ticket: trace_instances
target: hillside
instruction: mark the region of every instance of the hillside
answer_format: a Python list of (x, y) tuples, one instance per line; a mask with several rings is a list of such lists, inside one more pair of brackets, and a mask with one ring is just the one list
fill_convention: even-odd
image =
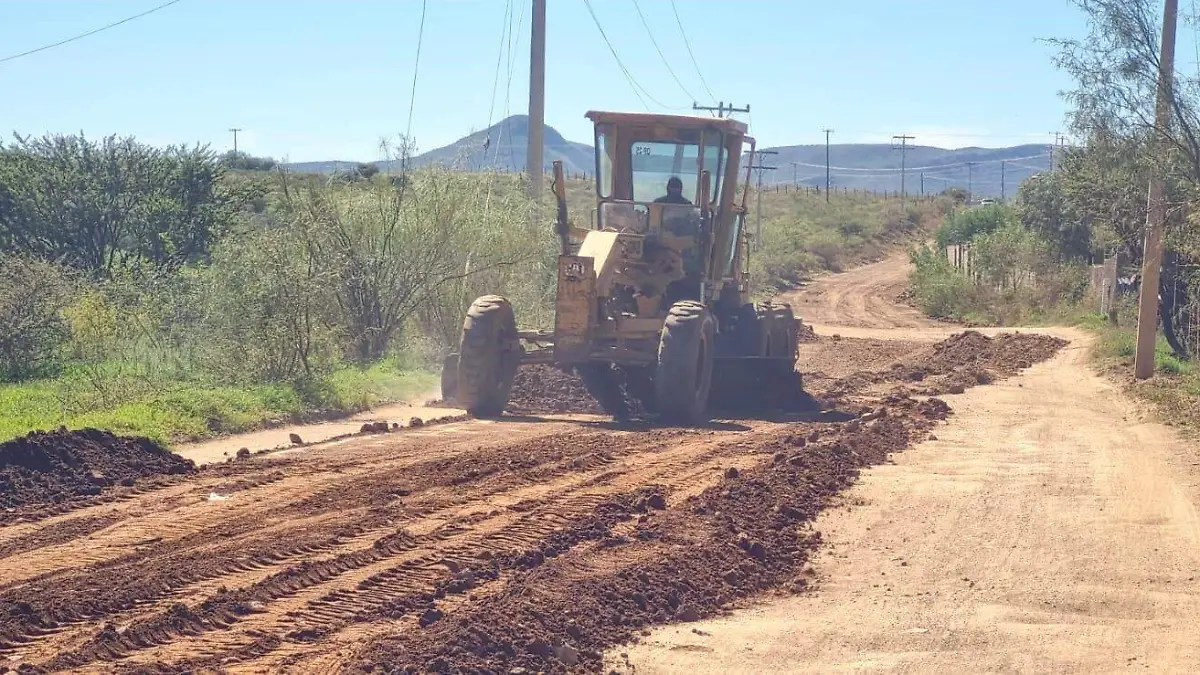
[[(1031, 175), (1049, 169), (1049, 145), (1020, 145), (1003, 148), (969, 148), (949, 149), (925, 146), (910, 146), (906, 154), (907, 175), (905, 186), (911, 195), (922, 192), (937, 193), (951, 186), (970, 188), (975, 196), (999, 197), (1004, 192), (1012, 196), (1020, 182)], [(448, 145), (419, 154), (412, 160), (415, 166), (442, 165), (469, 171), (494, 169), (511, 172), (520, 171), (525, 165), (528, 134), (528, 116), (513, 115), (485, 130), (474, 132)], [(831, 184), (837, 188), (880, 192), (901, 190), (900, 152), (887, 144), (837, 144), (830, 146)], [(765, 157), (765, 163), (779, 168), (763, 174), (764, 183), (769, 185), (798, 184), (824, 187), (825, 181), (825, 145), (765, 146), (779, 154)], [(567, 140), (550, 125), (545, 130), (544, 167), (549, 170), (554, 160), (562, 160), (568, 174), (590, 174), (595, 172), (592, 145)], [(326, 173), (355, 165), (352, 161), (331, 160), (287, 164), (296, 171)], [(376, 165), (387, 171), (387, 161), (375, 161)]]
[[(906, 153), (907, 174), (906, 188), (911, 194), (920, 192), (923, 173), (926, 192), (939, 192), (949, 186), (970, 187), (976, 196), (1001, 196), (1002, 185), (1011, 197), (1021, 181), (1035, 173), (1049, 169), (1049, 145), (1020, 145), (1006, 148), (976, 148), (945, 149), (925, 146), (910, 146)], [(854, 190), (895, 191), (901, 188), (901, 153), (887, 144), (836, 144), (829, 147), (832, 186)], [(777, 155), (764, 157), (765, 163), (779, 169), (764, 174), (764, 183), (825, 186), (825, 146), (815, 144), (765, 148), (777, 151)]]

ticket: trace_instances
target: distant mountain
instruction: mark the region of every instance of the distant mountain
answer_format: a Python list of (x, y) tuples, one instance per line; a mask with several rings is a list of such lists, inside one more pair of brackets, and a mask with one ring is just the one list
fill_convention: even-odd
[[(1050, 145), (1020, 145), (1006, 148), (970, 148), (948, 149), (925, 146), (909, 146), (905, 153), (905, 189), (910, 194), (928, 193), (940, 192), (950, 186), (969, 187), (976, 197), (999, 197), (1003, 191), (1011, 198), (1023, 179), (1049, 168)], [(513, 115), (484, 130), (473, 133), (451, 144), (422, 153), (413, 158), (414, 166), (442, 165), (461, 170), (476, 171), (490, 169), (515, 172), (525, 167), (529, 122), (527, 115)], [(831, 183), (837, 189), (895, 192), (901, 189), (901, 152), (886, 144), (837, 144), (829, 146)], [(825, 183), (825, 145), (815, 144), (763, 148), (779, 154), (763, 156), (763, 163), (778, 168), (763, 174), (764, 185), (798, 184), (823, 187)], [(594, 159), (592, 145), (567, 140), (552, 127), (546, 126), (544, 132), (544, 167), (549, 171), (554, 160), (562, 160), (567, 174), (594, 174)], [(358, 162), (330, 160), (287, 164), (294, 171), (329, 173), (354, 166)], [(372, 162), (386, 172), (388, 161)]]
[[(905, 190), (912, 195), (920, 193), (923, 181), (925, 193), (940, 192), (948, 186), (969, 187), (975, 196), (999, 197), (1003, 191), (1012, 197), (1021, 181), (1036, 173), (1050, 169), (1050, 145), (1021, 145), (1004, 148), (975, 148), (945, 149), (926, 146), (910, 146), (905, 152)], [(901, 189), (901, 151), (885, 144), (836, 144), (829, 147), (830, 179), (834, 187), (852, 190), (897, 191)], [(765, 148), (779, 154), (762, 156), (763, 164), (778, 168), (764, 173), (764, 185), (797, 184), (824, 187), (825, 181), (826, 147), (822, 144)]]
[[(412, 160), (415, 166), (437, 164), (467, 170), (484, 170), (493, 168), (506, 171), (523, 171), (526, 164), (529, 126), (528, 115), (513, 115), (487, 129), (473, 133), (451, 144), (420, 154)], [(592, 145), (568, 141), (553, 127), (546, 125), (543, 134), (543, 164), (546, 170), (551, 169), (555, 160), (562, 160), (564, 171), (569, 174), (594, 173), (594, 158)]]

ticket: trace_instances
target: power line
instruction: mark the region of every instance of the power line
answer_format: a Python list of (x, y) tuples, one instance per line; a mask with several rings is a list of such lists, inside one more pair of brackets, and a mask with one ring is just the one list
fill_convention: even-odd
[(685, 31), (676, 7), (675, 0), (671, 0), (671, 5), (677, 25), (692, 63), (699, 78), (711, 100), (716, 98), (712, 91), (709, 87), (701, 71), (695, 58)]
[(646, 104), (646, 98), (662, 108), (674, 110), (680, 110), (684, 108), (667, 106), (653, 97), (646, 89), (639, 84), (620, 59), (614, 47), (604, 31), (592, 7), (590, 0), (583, 0), (597, 28), (617, 63), (619, 67), (644, 107), (649, 108)]
[[(883, 167), (877, 168), (839, 167), (829, 167), (837, 171), (847, 171), (877, 173), (890, 173), (901, 172), (905, 170), (929, 170), (961, 167), (973, 162), (957, 162), (959, 163), (914, 167), (906, 167), (908, 169)], [(984, 160), (975, 161), (974, 164), (996, 163), (1004, 161), (1009, 162), (1041, 158), (1045, 155), (1031, 155), (1026, 157)], [(825, 168), (825, 165), (799, 162), (798, 165), (813, 168)]]
[(494, 119), (494, 113), (496, 96), (504, 52), (505, 40), (509, 25), (511, 24), (510, 18), (513, 7), (513, 0), (507, 0), (505, 11), (504, 19), (501, 25), (501, 31), (500, 42), (494, 76), (488, 120), (488, 128), (490, 128)]
[[(522, 2), (517, 17), (516, 32), (512, 28), (512, 16), (509, 20), (508, 51), (505, 108), (504, 112), (505, 122), (509, 118), (511, 110), (511, 91), (516, 53), (513, 49), (514, 35), (520, 35), (523, 30), (525, 16), (529, 13), (530, 6), (528, 2)], [(507, 169), (517, 170), (513, 148), (513, 144), (508, 143), (508, 160)], [(507, 127), (506, 123), (500, 130), (499, 138), (502, 138)], [(499, 147), (493, 165), (499, 161)]]
[(414, 65), (414, 69), (412, 85), (410, 96), (410, 106), (408, 114), (407, 128), (405, 136), (405, 142), (411, 145), (411, 132), (413, 121), (413, 114), (415, 106), (415, 99), (419, 70), (420, 57), (426, 14), (427, 0), (422, 0), (422, 8), (419, 26), (416, 55)]
[(0, 58), (0, 63), (5, 63), (23, 57), (70, 43), (110, 29), (148, 15), (175, 4), (182, 0), (171, 0), (162, 4), (140, 13), (101, 27), (66, 39), (61, 41), (9, 56)]
[(684, 93), (693, 100), (697, 99), (694, 95), (690, 93), (677, 76), (662, 51), (654, 36), (652, 31), (641, 10), (638, 0), (632, 0), (640, 19), (654, 47), (672, 78)]

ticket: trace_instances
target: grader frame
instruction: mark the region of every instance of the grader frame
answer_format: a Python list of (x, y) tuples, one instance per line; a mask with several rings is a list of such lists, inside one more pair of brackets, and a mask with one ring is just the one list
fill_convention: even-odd
[[(556, 232), (560, 242), (553, 330), (518, 330), (510, 302), (499, 294), (478, 298), (467, 312), (458, 352), (447, 359), (443, 376), (443, 398), (455, 400), (477, 417), (502, 413), (518, 366), (537, 362), (578, 370), (601, 403), (615, 400), (616, 372), (621, 372), (629, 394), (665, 420), (693, 424), (706, 420), (710, 401), (735, 396), (747, 386), (760, 386), (762, 377), (789, 380), (799, 389), (800, 377), (795, 371), (800, 323), (788, 304), (752, 303), (749, 296), (749, 234), (745, 227), (750, 179), (748, 163), (738, 195), (744, 145), (753, 159), (755, 144), (744, 123), (734, 119), (591, 111), (586, 116), (595, 124), (596, 206), (594, 227), (584, 228), (569, 223), (562, 163), (555, 161), (552, 188), (557, 204)], [(668, 182), (683, 186), (675, 193), (661, 195)]]

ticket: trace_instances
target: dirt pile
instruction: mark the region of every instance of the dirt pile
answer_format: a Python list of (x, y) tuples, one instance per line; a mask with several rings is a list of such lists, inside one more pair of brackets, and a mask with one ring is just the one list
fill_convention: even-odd
[(62, 502), (73, 498), (100, 494), (103, 490), (115, 486), (132, 486), (137, 478), (156, 475), (190, 473), (196, 471), (194, 463), (178, 456), (149, 439), (138, 437), (120, 437), (109, 432), (93, 429), (35, 432), (0, 444), (0, 508), (10, 509), (30, 505)]
[(604, 648), (637, 639), (640, 630), (649, 625), (693, 621), (714, 615), (746, 597), (773, 588), (807, 586), (805, 567), (812, 550), (821, 542), (820, 534), (805, 528), (837, 493), (854, 483), (861, 468), (880, 463), (947, 412), (943, 405), (900, 397), (865, 421), (832, 428), (800, 424), (753, 444), (732, 442), (762, 459), (752, 468), (723, 472), (724, 479), (694, 496), (673, 501), (671, 492), (652, 486), (607, 500), (584, 517), (566, 525), (543, 543), (517, 555), (492, 557), (480, 564), (492, 576), (508, 576), (508, 582), (495, 590), (479, 588), (477, 602), (462, 604), (451, 595), (426, 597), (413, 604), (393, 605), (400, 615), (419, 617), (422, 628), (372, 644), (360, 655), (360, 672), (496, 672), (500, 673), (601, 672)]
[(563, 413), (604, 414), (604, 410), (594, 396), (589, 393), (579, 373), (572, 369), (562, 369), (547, 365), (534, 364), (521, 366), (518, 370), (512, 386), (509, 402), (506, 409), (509, 413), (530, 415)]
[(990, 338), (976, 331), (965, 331), (894, 362), (889, 368), (882, 370), (859, 371), (820, 385), (817, 397), (826, 405), (835, 405), (853, 396), (888, 386), (910, 393), (923, 395), (958, 394), (971, 387), (992, 382), (1014, 375), (1036, 363), (1049, 358), (1069, 342), (1060, 338), (1039, 334), (1017, 333), (1003, 334)]
[(968, 388), (1014, 375), (1035, 363), (1048, 359), (1068, 343), (1062, 339), (1046, 335), (1025, 333), (1006, 333), (990, 338), (975, 331), (964, 331), (936, 344), (912, 357), (905, 365), (905, 375), (911, 380), (923, 380), (928, 377), (927, 386), (916, 388), (918, 392), (928, 394), (961, 393)]
[(1005, 333), (990, 338), (976, 331), (964, 331), (934, 345), (927, 350), (914, 356), (913, 363), (930, 374), (939, 374), (959, 370), (965, 367), (991, 371), (1002, 376), (1012, 375), (1038, 362), (1049, 358), (1069, 342), (1062, 339), (1042, 334), (1022, 333)]

